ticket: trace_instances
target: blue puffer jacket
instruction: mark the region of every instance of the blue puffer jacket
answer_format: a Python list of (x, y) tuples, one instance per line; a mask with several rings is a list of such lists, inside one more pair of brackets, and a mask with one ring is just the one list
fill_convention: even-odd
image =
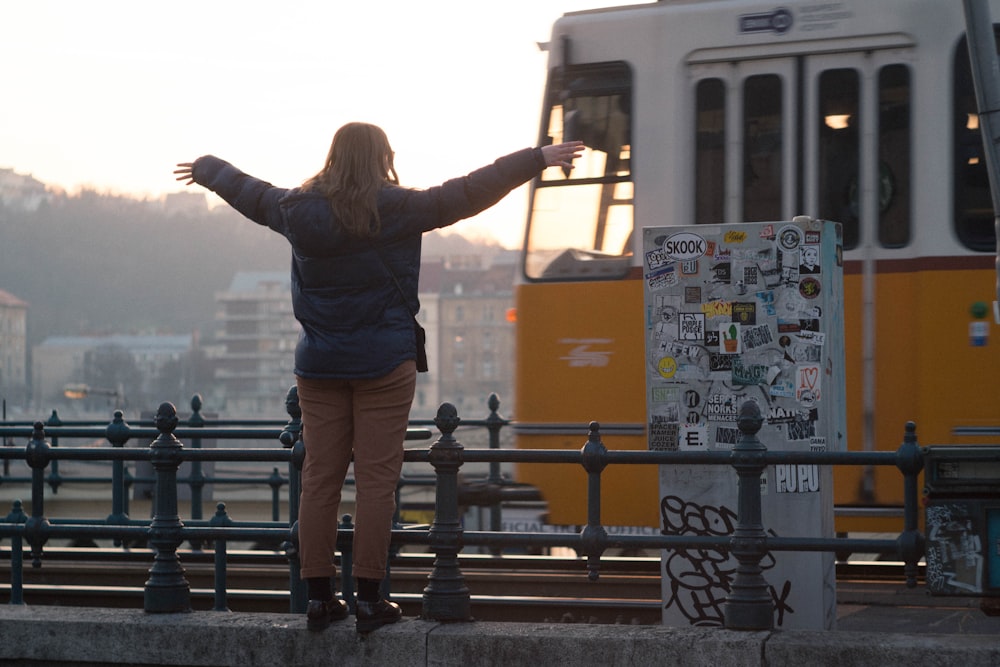
[[(504, 156), (487, 166), (427, 190), (413, 190), (387, 184), (377, 195), (382, 231), (374, 239), (358, 239), (347, 234), (334, 218), (326, 197), (296, 188), (279, 188), (246, 174), (215, 156), (204, 156), (195, 161), (192, 175), (197, 183), (217, 193), (242, 215), (279, 233), (289, 240), (292, 250), (291, 286), (294, 315), (303, 327), (295, 354), (295, 374), (312, 378), (374, 378), (386, 375), (404, 361), (417, 358), (412, 314), (419, 310), (418, 289), (422, 234), (479, 213), (540, 172), (545, 166), (540, 149), (526, 149)], [(406, 305), (386, 267), (393, 271), (406, 296)]]

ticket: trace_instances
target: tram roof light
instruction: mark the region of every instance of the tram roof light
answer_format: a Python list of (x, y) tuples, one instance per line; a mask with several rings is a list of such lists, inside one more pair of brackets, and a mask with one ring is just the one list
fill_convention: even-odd
[(837, 130), (848, 128), (850, 122), (851, 114), (832, 114), (825, 116), (824, 121), (826, 125), (832, 129)]

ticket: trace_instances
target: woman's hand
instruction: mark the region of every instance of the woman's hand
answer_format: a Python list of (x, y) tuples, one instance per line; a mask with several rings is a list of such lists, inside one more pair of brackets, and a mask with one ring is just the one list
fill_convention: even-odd
[(178, 163), (176, 168), (173, 173), (176, 175), (176, 181), (186, 181), (184, 185), (190, 185), (195, 183), (193, 175), (193, 162), (185, 162), (183, 163)]
[(541, 147), (542, 154), (545, 160), (546, 166), (559, 166), (569, 169), (573, 168), (573, 160), (580, 156), (585, 144), (581, 141), (571, 141), (563, 143), (550, 145)]

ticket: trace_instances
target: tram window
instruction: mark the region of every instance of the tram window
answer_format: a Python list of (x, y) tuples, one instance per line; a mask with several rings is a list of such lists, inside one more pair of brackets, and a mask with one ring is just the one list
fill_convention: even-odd
[(550, 168), (542, 174), (543, 181), (577, 180), (610, 177), (628, 177), (630, 169), (631, 72), (623, 62), (602, 64), (571, 66), (553, 73), (548, 94), (548, 136), (553, 142), (582, 140), (586, 147), (585, 155), (574, 163), (574, 169), (568, 173), (560, 168)]
[(858, 71), (852, 69), (831, 69), (820, 73), (818, 85), (819, 102), (817, 123), (819, 127), (818, 204), (820, 218), (841, 222), (843, 230), (843, 243), (845, 250), (855, 247), (859, 241), (858, 212), (859, 136), (857, 124), (858, 119), (860, 88)]
[(698, 82), (695, 95), (696, 108), (695, 113), (695, 224), (714, 224), (724, 222), (725, 182), (725, 86), (721, 79), (706, 79)]
[(781, 79), (776, 74), (748, 76), (743, 85), (744, 130), (743, 221), (756, 221), (777, 220), (782, 218), (783, 119), (782, 88)]
[[(991, 251), (995, 248), (996, 240), (993, 208), (988, 175), (979, 124), (978, 110), (966, 39), (962, 37), (956, 48), (954, 62), (953, 121), (952, 125), (954, 134), (953, 144), (954, 158), (953, 177), (954, 225), (957, 236), (964, 245), (973, 250)], [(994, 31), (1000, 40), (1000, 31), (995, 26)]]
[(878, 78), (879, 112), (878, 145), (879, 171), (877, 175), (879, 216), (878, 239), (883, 247), (903, 247), (909, 243), (911, 230), (910, 208), (911, 122), (910, 91), (910, 73), (907, 66), (897, 64), (881, 68)]
[(572, 65), (552, 72), (546, 97), (545, 138), (557, 142), (580, 139), (586, 147), (570, 172), (554, 166), (545, 170), (535, 186), (526, 236), (525, 271), (528, 278), (560, 280), (587, 279), (612, 279), (624, 276), (629, 267), (633, 234), (633, 187), (631, 171), (631, 71), (624, 62)]

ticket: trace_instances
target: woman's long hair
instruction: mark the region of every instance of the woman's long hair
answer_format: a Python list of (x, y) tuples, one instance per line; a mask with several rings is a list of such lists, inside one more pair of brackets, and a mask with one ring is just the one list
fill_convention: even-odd
[(360, 237), (370, 237), (379, 233), (381, 223), (377, 207), (377, 193), (387, 183), (399, 184), (393, 162), (394, 154), (384, 131), (377, 126), (367, 123), (353, 122), (344, 125), (335, 133), (325, 164), (321, 171), (303, 183), (302, 189), (321, 193), (329, 199), (335, 216), (350, 234)]

